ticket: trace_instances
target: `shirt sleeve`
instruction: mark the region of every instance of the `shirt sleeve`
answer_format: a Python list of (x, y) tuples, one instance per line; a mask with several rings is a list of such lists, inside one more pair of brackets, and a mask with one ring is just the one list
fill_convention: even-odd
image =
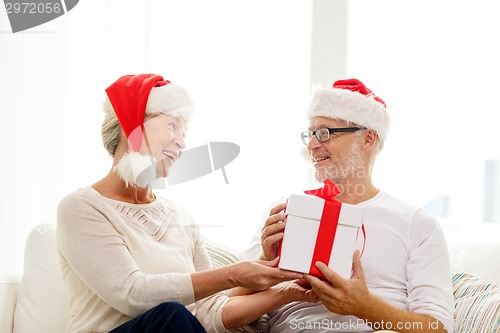
[(449, 333), (453, 333), (454, 306), (448, 250), (445, 238), (437, 220), (432, 217), (423, 210), (418, 210), (415, 215), (411, 225), (409, 238), (410, 242), (409, 257), (407, 268), (408, 293), (407, 304), (409, 310), (417, 313), (431, 315), (443, 324)]

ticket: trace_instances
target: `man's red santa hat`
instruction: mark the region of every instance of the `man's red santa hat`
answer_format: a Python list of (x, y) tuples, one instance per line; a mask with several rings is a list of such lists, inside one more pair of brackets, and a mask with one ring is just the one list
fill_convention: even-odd
[(141, 154), (140, 150), (144, 137), (144, 123), (145, 115), (167, 114), (189, 121), (193, 113), (193, 102), (187, 90), (180, 86), (173, 84), (159, 75), (153, 74), (141, 74), (137, 75), (124, 75), (106, 89), (107, 97), (103, 105), (107, 112), (114, 112), (128, 140), (129, 146), (129, 152), (124, 155), (115, 169), (128, 187), (128, 184), (140, 187), (148, 187), (156, 177), (156, 161), (153, 156)]
[(375, 130), (382, 144), (384, 143), (388, 135), (390, 127), (390, 117), (387, 111), (385, 102), (377, 96), (360, 81), (356, 79), (337, 80), (331, 88), (320, 88), (315, 91), (307, 114), (309, 119), (313, 117), (321, 116), (346, 121), (366, 128)]

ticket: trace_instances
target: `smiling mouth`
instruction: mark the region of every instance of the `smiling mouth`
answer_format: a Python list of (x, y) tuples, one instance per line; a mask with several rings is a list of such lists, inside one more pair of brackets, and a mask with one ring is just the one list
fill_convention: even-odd
[(171, 152), (172, 151), (163, 150), (162, 153), (173, 162), (175, 162), (178, 158), (179, 157), (178, 154)]
[(316, 157), (314, 158), (313, 156), (312, 161), (315, 163), (323, 161), (329, 159), (329, 157)]

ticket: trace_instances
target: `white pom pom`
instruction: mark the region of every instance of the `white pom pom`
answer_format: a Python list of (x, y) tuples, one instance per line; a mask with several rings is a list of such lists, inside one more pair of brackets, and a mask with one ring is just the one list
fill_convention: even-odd
[(156, 166), (157, 163), (155, 158), (149, 155), (143, 155), (138, 152), (129, 152), (122, 157), (114, 169), (119, 175), (128, 187), (129, 184), (136, 187), (145, 188), (149, 187), (153, 180), (157, 179)]

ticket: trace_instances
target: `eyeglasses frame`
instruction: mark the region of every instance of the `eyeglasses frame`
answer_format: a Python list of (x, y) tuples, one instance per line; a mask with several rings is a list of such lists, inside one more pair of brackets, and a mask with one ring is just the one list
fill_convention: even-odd
[[(346, 133), (356, 132), (356, 131), (365, 129), (367, 128), (358, 126), (356, 127), (332, 128), (324, 127), (319, 128), (313, 131), (309, 130), (302, 132), (301, 135), (302, 142), (307, 146), (314, 135), (318, 141), (319, 142), (326, 142), (330, 140), (331, 136), (331, 134), (335, 133), (339, 133), (348, 132)], [(325, 140), (321, 141), (316, 134), (317, 130), (318, 131), (323, 129), (327, 129), (329, 133), (329, 136), (327, 140)], [(305, 133), (311, 133), (311, 139), (307, 143), (304, 141), (305, 137)]]

